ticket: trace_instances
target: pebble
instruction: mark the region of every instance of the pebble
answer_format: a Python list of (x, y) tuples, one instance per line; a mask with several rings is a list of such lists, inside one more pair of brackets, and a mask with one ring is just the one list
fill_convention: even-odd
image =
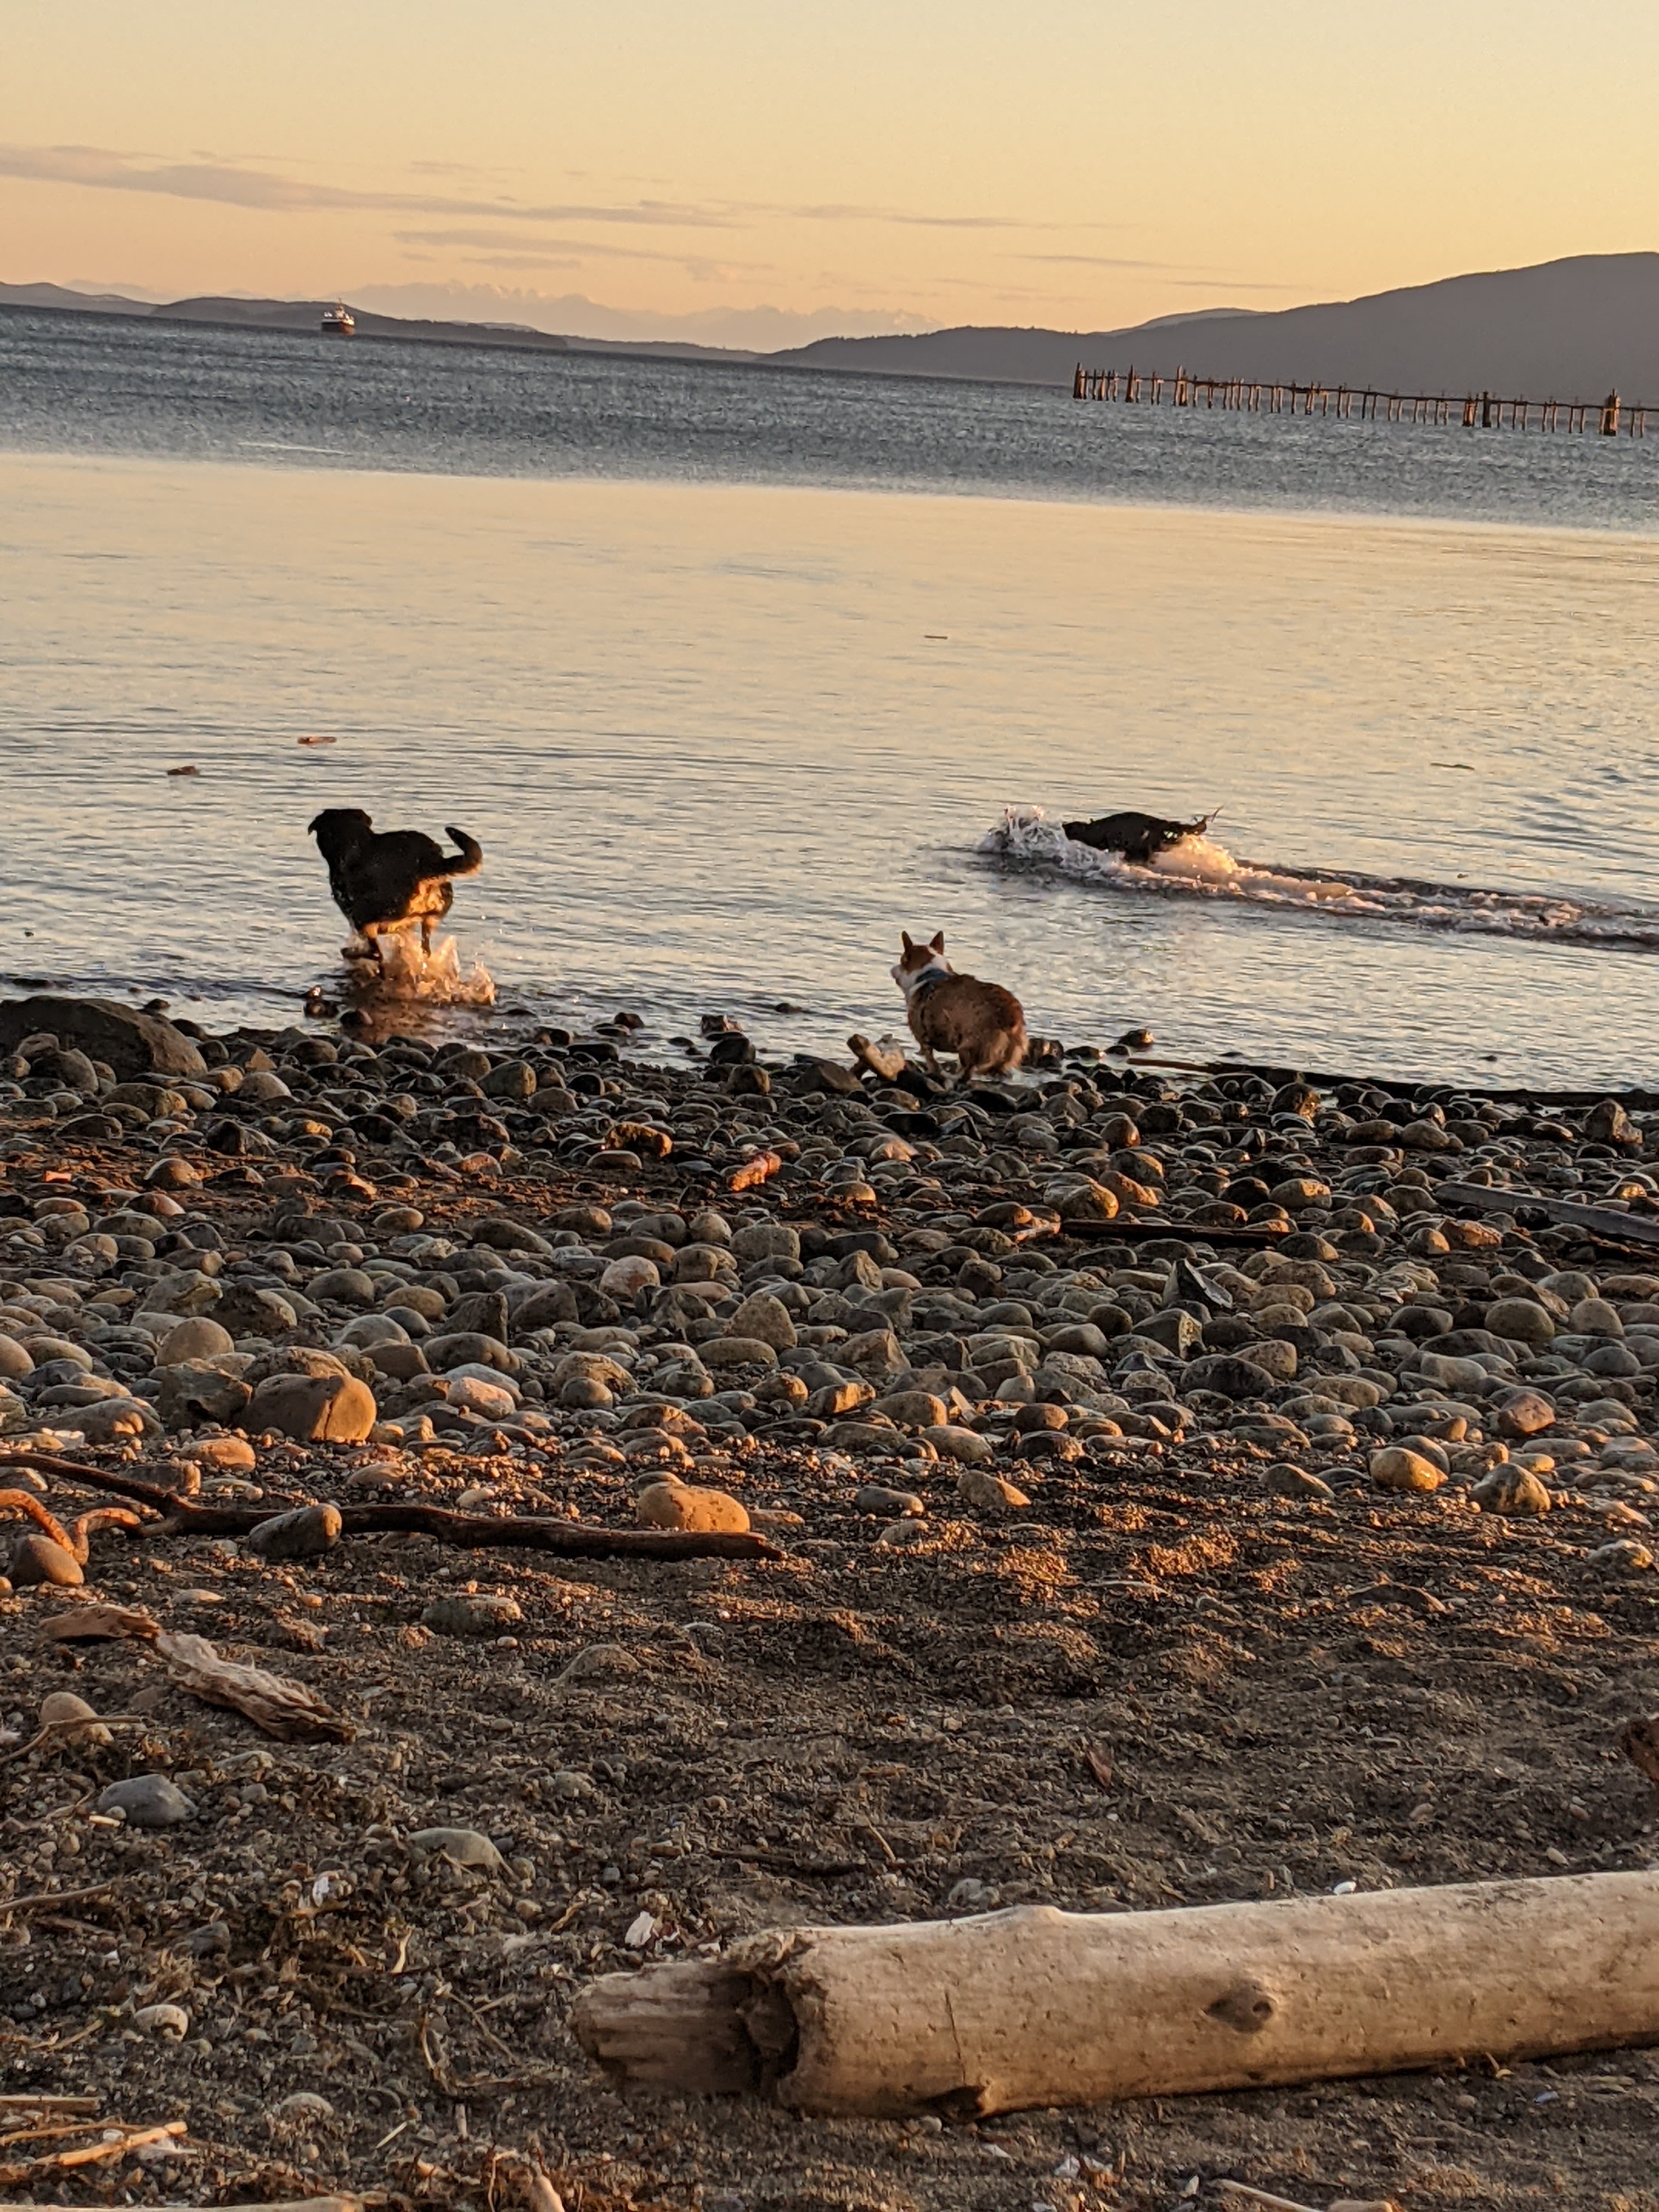
[(508, 1595), (458, 1593), (438, 1597), (428, 1602), (421, 1614), (422, 1624), (438, 1633), (458, 1638), (493, 1638), (522, 1620), (524, 1616), (519, 1602)]
[(100, 1813), (122, 1813), (130, 1826), (157, 1829), (177, 1826), (195, 1817), (198, 1807), (167, 1778), (152, 1773), (136, 1776), (108, 1785), (96, 1799), (94, 1809)]
[(56, 1726), (60, 1731), (58, 1741), (65, 1745), (110, 1747), (114, 1740), (112, 1731), (99, 1720), (94, 1707), (72, 1692), (52, 1692), (40, 1701), (39, 1717), (41, 1727)]
[(436, 1826), (413, 1832), (406, 1838), (409, 1850), (418, 1857), (439, 1855), (458, 1866), (504, 1876), (509, 1869), (495, 1844), (479, 1831), (459, 1826)]
[(339, 1540), (343, 1525), (340, 1510), (331, 1504), (323, 1503), (284, 1512), (257, 1525), (244, 1540), (251, 1552), (269, 1561), (284, 1561), (317, 1556), (332, 1548)]

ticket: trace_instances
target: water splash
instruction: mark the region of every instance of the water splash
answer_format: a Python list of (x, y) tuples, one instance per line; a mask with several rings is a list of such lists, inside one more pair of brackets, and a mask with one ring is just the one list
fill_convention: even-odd
[(475, 957), (471, 970), (463, 969), (456, 940), (452, 935), (436, 939), (428, 952), (422, 950), (417, 929), (382, 932), (379, 939), (382, 957), (378, 967), (372, 960), (358, 959), (356, 972), (356, 994), (366, 1006), (391, 1002), (447, 1006), (491, 1006), (495, 1001), (497, 988), (481, 958)]
[(1395, 878), (1382, 878), (1340, 871), (1269, 867), (1242, 860), (1207, 835), (1187, 836), (1143, 866), (1076, 842), (1040, 808), (1009, 807), (1003, 821), (981, 841), (980, 854), (1010, 864), (1046, 869), (1114, 891), (1194, 896), (1358, 921), (1386, 921), (1431, 930), (1506, 936), (1528, 941), (1547, 940), (1626, 951), (1659, 951), (1659, 912), (1554, 896)]

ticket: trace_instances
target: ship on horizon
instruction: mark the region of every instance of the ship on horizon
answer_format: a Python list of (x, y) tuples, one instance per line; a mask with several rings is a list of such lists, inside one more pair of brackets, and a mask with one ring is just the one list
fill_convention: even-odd
[(355, 336), (356, 327), (355, 318), (348, 307), (341, 301), (324, 310), (320, 323), (320, 331), (322, 335), (349, 337)]

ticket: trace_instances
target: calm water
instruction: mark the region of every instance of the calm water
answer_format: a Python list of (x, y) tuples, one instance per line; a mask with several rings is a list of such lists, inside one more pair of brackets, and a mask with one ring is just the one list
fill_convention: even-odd
[[(1100, 1040), (1145, 1023), (1169, 1051), (1499, 1080), (1651, 1080), (1659, 1042), (1653, 623), (1659, 575), (1659, 445), (1133, 412), (1023, 391), (366, 345), (0, 314), (0, 727), (8, 796), (0, 974), (161, 995), (206, 1018), (289, 1018), (309, 983), (337, 980), (343, 932), (304, 826), (322, 805), (365, 805), (382, 826), (461, 824), (485, 845), (486, 873), (460, 884), (453, 927), (513, 1006), (567, 1018), (626, 1005), (665, 1037), (715, 1006), (745, 1017), (769, 1046), (835, 1042), (898, 1021), (888, 969), (900, 927), (944, 928), (957, 962), (1013, 986), (1039, 1032)], [(1220, 805), (1214, 840), (1172, 876), (1080, 869), (1040, 827), (980, 850), (1008, 808), (1068, 814), (1130, 805), (1186, 814)]]

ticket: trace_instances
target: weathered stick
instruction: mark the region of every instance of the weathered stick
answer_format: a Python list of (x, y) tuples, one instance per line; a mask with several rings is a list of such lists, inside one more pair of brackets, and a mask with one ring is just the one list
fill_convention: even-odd
[[(529, 1516), (514, 1519), (469, 1515), (418, 1503), (341, 1507), (341, 1534), (419, 1533), (463, 1547), (529, 1548), (569, 1558), (640, 1558), (660, 1560), (704, 1559), (763, 1559), (781, 1557), (778, 1547), (760, 1534), (625, 1529)], [(301, 1497), (264, 1500), (254, 1507), (202, 1508), (162, 1486), (32, 1450), (0, 1452), (0, 1465), (20, 1465), (144, 1503), (167, 1516), (160, 1528), (145, 1524), (149, 1535), (243, 1535), (283, 1511), (316, 1502)]]
[(1528, 1192), (1452, 1182), (1437, 1185), (1434, 1196), (1441, 1203), (1512, 1213), (1522, 1208), (1544, 1213), (1552, 1222), (1580, 1228), (1611, 1240), (1644, 1247), (1659, 1246), (1659, 1221), (1649, 1217), (1636, 1216), (1609, 1207), (1597, 1206)]
[(1513, 2057), (1659, 2041), (1659, 1873), (1584, 1875), (1108, 1916), (1072, 1915), (1037, 1905), (953, 1922), (773, 1932), (736, 1943), (718, 1960), (665, 1965), (599, 1979), (580, 1998), (574, 2021), (582, 2045), (619, 2081), (685, 2092), (757, 2091), (801, 2113), (894, 2115), (930, 2109), (974, 2114), (1424, 2068), (1478, 2054)]

